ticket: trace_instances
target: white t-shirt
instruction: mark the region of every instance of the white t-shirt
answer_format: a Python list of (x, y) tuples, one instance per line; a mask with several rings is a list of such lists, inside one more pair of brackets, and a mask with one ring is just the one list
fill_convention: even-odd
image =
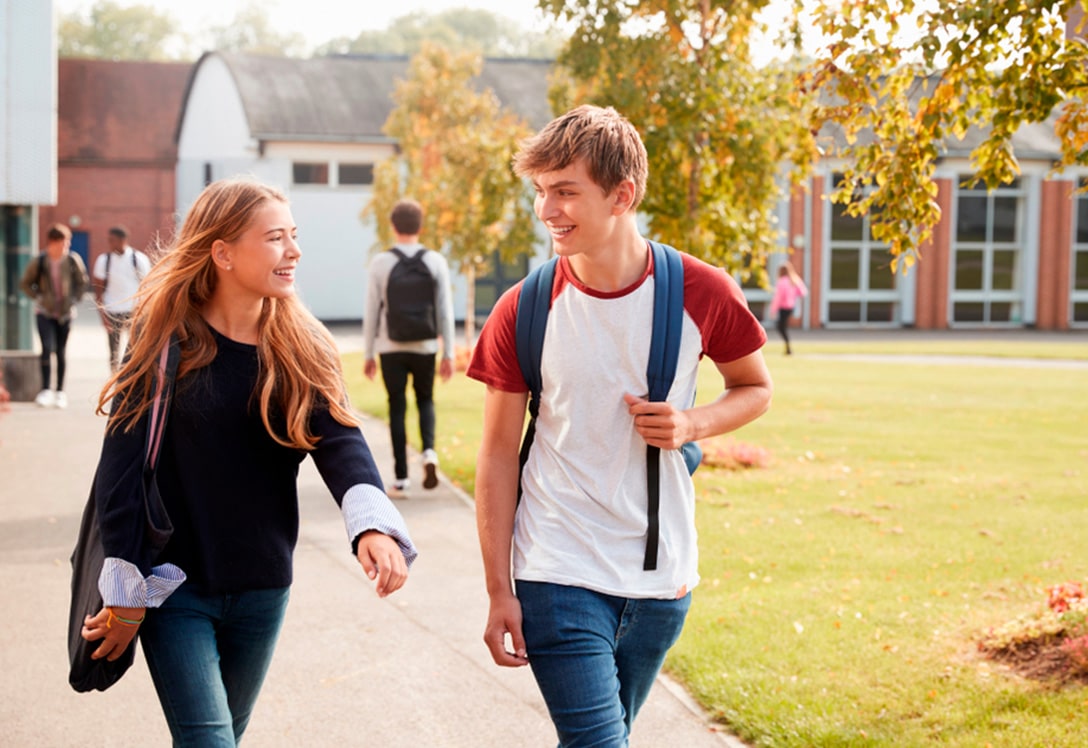
[[(141, 281), (151, 269), (150, 261), (146, 254), (126, 245), (122, 254), (118, 255), (110, 251), (100, 254), (94, 263), (93, 278), (106, 282), (102, 300), (105, 311), (112, 313), (130, 313), (135, 305), (135, 298)], [(109, 268), (107, 276), (107, 260)]]
[[(570, 585), (628, 598), (675, 599), (698, 584), (698, 554), (694, 515), (694, 488), (679, 449), (660, 453), (660, 533), (657, 570), (643, 571), (647, 526), (646, 444), (636, 431), (622, 394), (646, 395), (654, 281), (651, 267), (632, 287), (608, 295), (579, 284), (562, 258), (558, 265), (542, 352), (542, 392), (534, 442), (522, 476), (523, 496), (516, 512), (512, 561), (514, 579)], [(761, 349), (766, 333), (751, 313), (737, 284), (723, 271), (684, 254), (685, 310), (677, 371), (668, 399), (677, 409), (687, 409), (693, 401), (700, 357), (707, 355), (717, 362), (733, 361)], [(467, 375), (504, 391), (523, 392), (528, 389), (517, 363), (515, 325), (520, 283), (502, 296), (482, 330)]]

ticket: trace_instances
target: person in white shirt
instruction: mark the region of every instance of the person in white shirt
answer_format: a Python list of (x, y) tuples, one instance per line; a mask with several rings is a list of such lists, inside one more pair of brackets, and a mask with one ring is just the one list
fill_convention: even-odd
[(120, 365), (121, 337), (128, 327), (140, 283), (151, 268), (150, 260), (146, 254), (135, 249), (127, 244), (128, 232), (123, 226), (113, 226), (108, 233), (109, 251), (99, 255), (93, 266), (92, 283), (101, 319), (108, 335), (111, 371), (116, 372)]
[[(482, 328), (466, 375), (487, 385), (475, 485), (478, 531), (490, 604), (484, 639), (496, 664), (508, 667), (531, 666), (562, 746), (627, 746), (632, 723), (682, 626), (699, 576), (694, 487), (680, 447), (685, 443), (732, 431), (762, 415), (769, 404), (774, 386), (760, 351), (767, 337), (729, 273), (682, 253), (683, 313), (675, 377), (666, 401), (649, 401), (647, 391), (654, 308), (654, 252), (638, 227), (637, 210), (647, 187), (647, 154), (637, 130), (613, 108), (582, 106), (558, 118), (522, 145), (514, 160), (514, 172), (533, 181), (536, 215), (547, 229), (557, 260), (539, 363), (541, 383), (534, 438), (522, 464), (519, 456), (530, 386), (519, 362), (518, 308), (524, 280), (502, 295)], [(710, 358), (720, 375), (720, 394), (710, 402), (692, 407), (700, 360)], [(651, 547), (649, 447), (658, 448), (659, 524), (656, 510)]]

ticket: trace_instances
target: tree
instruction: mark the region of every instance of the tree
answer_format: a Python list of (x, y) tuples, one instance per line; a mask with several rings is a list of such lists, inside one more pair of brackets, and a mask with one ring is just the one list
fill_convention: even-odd
[(828, 38), (825, 48), (799, 81), (798, 98), (811, 101), (810, 142), (816, 143), (816, 132), (831, 124), (838, 126), (848, 145), (837, 154), (845, 158), (844, 178), (832, 197), (854, 215), (870, 212), (873, 237), (889, 243), (894, 267), (901, 258), (909, 268), (940, 217), (934, 173), (947, 141), (961, 138), (974, 127), (986, 135), (970, 156), (978, 179), (991, 189), (1012, 180), (1020, 172), (1010, 139), (1023, 124), (1051, 120), (1062, 143), (1061, 165), (1088, 165), (1088, 49), (1082, 40), (1065, 40), (1065, 21), (1077, 8), (1088, 9), (1088, 0), (979, 0), (957, 3), (923, 3), (912, 0), (871, 0), (838, 4), (822, 3), (814, 7), (814, 26)]
[(474, 283), (476, 275), (495, 254), (507, 260), (532, 249), (534, 234), (526, 187), (509, 166), (520, 140), (530, 134), (527, 125), (515, 115), (503, 110), (493, 91), (474, 88), (473, 80), (481, 72), (482, 58), (471, 52), (453, 53), (437, 45), (425, 44), (410, 63), (407, 78), (398, 82), (393, 96), (394, 106), (383, 131), (398, 143), (399, 152), (376, 167), (373, 197), (363, 210), (362, 218), (376, 221), (380, 247), (390, 245), (393, 238), (387, 217), (396, 201), (404, 197), (415, 197), (424, 207), (423, 241), (446, 254), (467, 279), (468, 291), (465, 319), (465, 335), (470, 344), (474, 339)]
[(744, 2), (697, 0), (653, 0), (646, 2), (603, 0), (593, 3), (541, 0), (540, 7), (576, 27), (558, 60), (568, 77), (553, 88), (553, 108), (559, 112), (583, 101), (616, 107), (642, 134), (649, 155), (650, 181), (641, 210), (648, 216), (650, 233), (688, 252), (740, 274), (745, 279), (764, 280), (767, 254), (778, 249), (775, 209), (782, 196), (781, 165), (790, 158), (806, 123), (789, 109), (792, 78), (782, 67), (759, 69), (752, 63), (749, 39), (758, 26), (755, 14), (769, 3), (765, 0)]
[(149, 5), (124, 6), (110, 0), (100, 0), (85, 16), (78, 12), (62, 14), (58, 21), (59, 53), (60, 57), (86, 57), (116, 60), (161, 60), (178, 59), (177, 55), (182, 54), (187, 42), (185, 35), (176, 31), (177, 25), (171, 14), (159, 12)]
[(298, 57), (305, 56), (307, 49), (306, 37), (297, 32), (280, 33), (273, 28), (265, 8), (251, 1), (237, 12), (232, 22), (225, 25), (211, 27), (207, 33), (210, 48), (221, 51), (234, 51), (277, 56)]
[[(954, 3), (911, 0), (792, 0), (793, 12), (785, 24), (775, 19), (798, 53), (808, 28), (823, 34), (826, 40), (810, 59), (760, 69), (752, 65), (750, 41), (770, 3), (764, 0), (594, 0), (538, 0), (541, 9), (576, 26), (560, 58), (570, 79), (553, 94), (559, 109), (586, 99), (615, 105), (642, 131), (650, 155), (652, 180), (644, 207), (652, 230), (697, 255), (735, 271), (754, 273), (774, 244), (775, 178), (787, 173), (799, 182), (820, 158), (831, 154), (845, 160), (845, 175), (834, 195), (852, 215), (870, 212), (874, 237), (889, 244), (894, 260), (911, 264), (939, 218), (934, 168), (949, 141), (975, 127), (984, 129), (987, 137), (972, 155), (978, 177), (991, 187), (1009, 180), (1019, 169), (1009, 141), (1020, 125), (1052, 119), (1062, 143), (1061, 165), (1088, 164), (1088, 112), (1085, 105), (1088, 46), (1064, 39), (1064, 21), (1075, 8), (1088, 9), (1088, 0), (974, 0)], [(838, 127), (848, 144), (835, 151), (821, 133)]]
[(384, 31), (363, 31), (355, 37), (341, 37), (330, 41), (318, 48), (315, 54), (376, 53), (413, 55), (420, 51), (425, 42), (439, 44), (449, 49), (471, 49), (487, 57), (516, 57), (553, 58), (563, 43), (558, 31), (528, 31), (511, 19), (484, 10), (462, 8), (448, 10), (435, 14), (416, 12), (395, 18)]

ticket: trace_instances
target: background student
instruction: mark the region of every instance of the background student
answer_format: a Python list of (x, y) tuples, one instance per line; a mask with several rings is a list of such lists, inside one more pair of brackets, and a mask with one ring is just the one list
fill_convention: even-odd
[(438, 365), (438, 373), (445, 382), (453, 375), (454, 325), (448, 263), (441, 253), (424, 247), (420, 242), (424, 214), (420, 204), (412, 200), (400, 200), (392, 209), (390, 217), (396, 243), (392, 248), (375, 256), (369, 263), (367, 300), (364, 321), (364, 375), (373, 380), (378, 368), (375, 356), (379, 359), (389, 406), (389, 425), (394, 457), (394, 489), (402, 492), (409, 488), (406, 421), (408, 379), (412, 381), (418, 415), (425, 490), (438, 486), (438, 457), (435, 448), (436, 420), (434, 402), (435, 361), (441, 336), (442, 355)]
[(770, 309), (772, 316), (776, 316), (776, 327), (785, 344), (785, 355), (791, 355), (792, 353), (788, 330), (790, 318), (794, 312), (798, 300), (807, 295), (807, 288), (800, 276), (788, 261), (780, 266), (775, 286)]
[[(88, 288), (89, 282), (86, 269), (80, 257), (70, 252), (71, 230), (63, 224), (54, 224), (48, 229), (46, 250), (27, 265), (20, 283), (21, 291), (34, 300), (36, 324), (42, 349), (40, 363), (42, 387), (34, 402), (41, 407), (67, 408), (68, 402), (64, 387), (67, 366), (66, 349), (72, 321), (77, 312), (76, 307)], [(52, 360), (56, 361), (56, 385), (52, 385)]]
[(140, 282), (150, 272), (151, 264), (147, 255), (127, 244), (128, 232), (122, 225), (110, 228), (107, 235), (108, 251), (99, 255), (93, 266), (92, 283), (101, 320), (107, 332), (111, 371), (116, 373), (120, 361), (122, 335), (127, 331)]

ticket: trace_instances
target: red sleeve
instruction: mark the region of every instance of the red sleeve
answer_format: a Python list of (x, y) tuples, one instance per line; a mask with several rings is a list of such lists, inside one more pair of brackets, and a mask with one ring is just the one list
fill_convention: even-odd
[(471, 378), (506, 392), (528, 392), (529, 388), (524, 379), (518, 363), (516, 345), (516, 329), (517, 307), (522, 283), (520, 282), (500, 297), (481, 330), (466, 373)]
[(717, 363), (729, 363), (758, 351), (766, 343), (767, 335), (760, 321), (751, 313), (741, 288), (727, 272), (684, 253), (684, 285), (685, 309), (695, 322), (701, 333), (703, 353)]

